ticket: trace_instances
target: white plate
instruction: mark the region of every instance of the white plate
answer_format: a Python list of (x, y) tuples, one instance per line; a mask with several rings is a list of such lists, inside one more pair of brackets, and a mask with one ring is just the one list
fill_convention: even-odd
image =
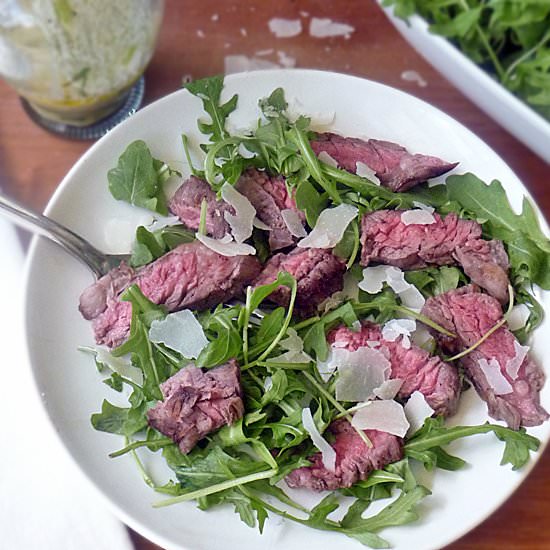
[[(155, 510), (150, 503), (159, 499), (143, 482), (130, 456), (110, 460), (106, 454), (123, 446), (122, 438), (92, 430), (89, 417), (100, 409), (102, 400), (118, 395), (102, 383), (90, 358), (77, 351), (77, 346), (93, 344), (90, 325), (77, 312), (78, 295), (92, 280), (89, 272), (54, 245), (41, 240), (33, 242), (26, 282), (26, 318), (27, 342), (38, 390), (43, 394), (46, 411), (70, 454), (126, 523), (163, 547), (212, 550), (222, 548), (245, 550), (268, 549), (302, 550), (306, 547), (345, 549), (360, 548), (357, 542), (337, 534), (316, 531), (274, 518), (269, 520), (263, 536), (242, 524), (231, 508), (201, 513), (192, 502)], [(306, 70), (277, 70), (228, 76), (224, 96), (239, 93), (239, 109), (231, 121), (236, 128), (250, 125), (258, 116), (257, 101), (281, 85), (290, 100), (298, 100), (306, 113), (336, 113), (332, 128), (346, 135), (369, 136), (396, 141), (416, 152), (423, 152), (461, 163), (460, 171), (472, 171), (487, 181), (495, 177), (502, 181), (514, 205), (519, 205), (525, 189), (504, 161), (477, 137), (448, 116), (412, 96), (380, 84), (350, 76)], [(104, 228), (115, 219), (135, 223), (144, 214), (113, 199), (107, 189), (106, 174), (132, 139), (145, 139), (154, 155), (186, 171), (180, 137), (184, 131), (194, 145), (203, 140), (196, 128), (196, 117), (203, 116), (200, 101), (185, 91), (178, 91), (145, 108), (96, 143), (72, 168), (45, 211), (107, 251), (110, 247)], [(464, 471), (453, 473), (440, 471), (425, 480), (434, 493), (421, 504), (422, 519), (418, 523), (382, 532), (395, 548), (417, 550), (442, 547), (474, 527), (498, 507), (520, 483), (535, 461), (519, 473), (499, 465), (503, 446), (488, 434), (454, 444), (453, 450), (472, 464)], [(486, 420), (485, 406), (469, 390), (456, 421), (478, 423)], [(548, 423), (529, 432), (547, 442), (550, 427)], [(535, 356), (542, 357), (544, 343), (540, 341), (548, 325), (539, 329)], [(550, 385), (545, 385), (541, 402), (550, 408)], [(161, 462), (152, 461), (154, 476), (162, 472)]]
[[(519, 140), (550, 164), (550, 122), (505, 88), (462, 53), (446, 39), (429, 32), (427, 21), (416, 15), (410, 17), (407, 23), (393, 14), (393, 7), (382, 8), (397, 30), (422, 56), (458, 88), (467, 97)], [(381, 5), (383, 0), (377, 0)]]

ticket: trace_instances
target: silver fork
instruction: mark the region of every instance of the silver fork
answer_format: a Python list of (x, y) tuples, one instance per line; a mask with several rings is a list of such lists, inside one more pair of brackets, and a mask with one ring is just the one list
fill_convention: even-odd
[(98, 250), (83, 238), (59, 223), (41, 214), (36, 213), (13, 200), (0, 194), (0, 212), (8, 217), (11, 221), (32, 232), (46, 237), (60, 246), (74, 257), (86, 264), (98, 278), (104, 275), (113, 268), (118, 266), (122, 261), (126, 261), (130, 258), (129, 254), (122, 255), (106, 254)]

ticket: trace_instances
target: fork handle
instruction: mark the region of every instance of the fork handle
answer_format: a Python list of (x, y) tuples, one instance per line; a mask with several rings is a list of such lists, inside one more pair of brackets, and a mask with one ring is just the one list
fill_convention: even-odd
[(16, 224), (33, 233), (44, 236), (56, 243), (72, 255), (86, 264), (98, 278), (107, 272), (111, 267), (105, 255), (81, 237), (63, 225), (45, 216), (35, 212), (15, 201), (0, 194), (0, 211)]

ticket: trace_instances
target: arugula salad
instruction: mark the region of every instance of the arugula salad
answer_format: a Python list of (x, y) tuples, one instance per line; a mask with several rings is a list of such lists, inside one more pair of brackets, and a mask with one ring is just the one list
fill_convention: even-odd
[[(418, 519), (417, 505), (431, 494), (415, 477), (414, 468), (459, 470), (467, 464), (462, 458), (450, 454), (446, 446), (458, 439), (482, 433), (478, 441), (496, 436), (502, 443), (502, 466), (515, 470), (523, 467), (540, 443), (523, 428), (515, 430), (490, 422), (475, 426), (450, 426), (431, 410), (410, 423), (403, 438), (402, 459), (375, 470), (350, 487), (330, 491), (310, 510), (290, 497), (283, 481), (293, 470), (310, 467), (312, 454), (326, 451), (333, 438), (328, 428), (336, 419), (351, 419), (369, 404), (338, 399), (339, 374), (322, 372), (333, 351), (326, 335), (338, 325), (355, 332), (365, 320), (383, 326), (397, 319), (448, 336), (450, 331), (408, 304), (386, 281), (370, 293), (359, 287), (364, 275), (360, 261), (360, 219), (368, 212), (424, 207), (442, 216), (457, 214), (460, 219), (479, 221), (485, 238), (503, 240), (508, 253), (510, 283), (507, 320), (519, 306), (524, 313), (523, 322), (510, 327), (519, 341), (525, 344), (544, 316), (531, 287), (550, 289), (550, 243), (542, 231), (531, 203), (525, 198), (521, 215), (514, 212), (499, 181), (486, 184), (471, 173), (448, 176), (445, 184), (431, 185), (425, 182), (408, 191), (396, 192), (378, 184), (374, 178), (348, 172), (313, 154), (309, 117), (289, 114), (287, 99), (280, 88), (259, 101), (260, 114), (256, 125), (248, 132), (229, 133), (227, 119), (238, 107), (238, 95), (222, 102), (223, 77), (215, 77), (186, 84), (187, 91), (202, 100), (205, 114), (197, 123), (204, 140), (198, 151), (190, 151), (187, 136), (182, 136), (182, 148), (193, 175), (207, 181), (218, 197), (250, 167), (284, 177), (287, 191), (304, 215), (310, 233), (325, 210), (346, 204), (358, 213), (345, 226), (332, 252), (345, 263), (345, 287), (306, 316), (296, 314), (297, 280), (284, 270), (271, 283), (247, 288), (243, 297), (202, 311), (188, 310), (189, 323), (175, 327), (170, 345), (151, 336), (152, 328), (171, 318), (165, 307), (150, 301), (135, 283), (124, 290), (120, 299), (131, 304), (131, 324), (128, 339), (110, 351), (102, 347), (82, 349), (92, 353), (105, 385), (128, 396), (128, 407), (118, 407), (106, 400), (90, 420), (95, 429), (123, 436), (125, 441), (110, 457), (131, 454), (146, 484), (159, 495), (152, 507), (161, 507), (193, 500), (202, 511), (230, 504), (245, 524), (262, 532), (269, 517), (274, 515), (316, 529), (338, 532), (374, 549), (391, 546), (379, 532)], [(239, 364), (244, 406), (242, 418), (207, 435), (188, 454), (183, 454), (174, 440), (148, 425), (147, 414), (164, 397), (160, 385), (190, 364), (206, 372), (233, 359)], [(180, 175), (163, 161), (154, 158), (143, 140), (131, 143), (107, 176), (113, 197), (164, 215), (168, 214), (165, 182)], [(138, 227), (130, 263), (133, 268), (145, 266), (180, 245), (206, 236), (206, 206), (204, 201), (197, 233), (176, 222), (153, 229)], [(467, 285), (470, 279), (457, 266), (431, 266), (404, 272), (404, 282), (428, 299)], [(141, 462), (137, 450), (161, 455), (175, 475), (168, 483), (158, 485)], [(268, 233), (259, 223), (248, 242), (262, 263), (269, 257)], [(429, 335), (419, 345), (425, 352), (453, 361)], [(288, 306), (275, 306), (268, 297), (283, 287), (289, 296)], [(342, 505), (342, 495), (355, 499), (338, 521), (331, 516)], [(369, 509), (374, 502), (392, 497), (390, 503), (375, 513)], [(460, 369), (462, 391), (473, 391)], [(198, 167), (190, 160), (201, 155), (204, 160)], [(460, 356), (475, 350), (479, 341)], [(185, 341), (177, 343), (179, 332)]]
[(520, 97), (545, 118), (550, 120), (550, 3), (537, 0), (523, 0), (517, 3), (506, 0), (493, 0), (486, 2), (478, 0), (383, 0), (383, 6), (393, 6), (396, 16), (405, 20), (417, 13), (429, 23), (430, 32), (450, 39), (465, 55), (492, 75), (506, 88)]

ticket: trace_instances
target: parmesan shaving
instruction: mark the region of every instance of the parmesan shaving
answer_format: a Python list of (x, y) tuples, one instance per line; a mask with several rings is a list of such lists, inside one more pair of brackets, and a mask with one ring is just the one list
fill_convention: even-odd
[(505, 315), (506, 319), (507, 319), (508, 327), (511, 331), (515, 331), (523, 328), (526, 324), (530, 315), (530, 311), (528, 307), (524, 304), (519, 304), (514, 306), (510, 312), (510, 313)]
[(356, 175), (363, 177), (369, 180), (377, 185), (381, 185), (380, 179), (376, 176), (376, 172), (367, 165), (360, 161), (356, 161)]
[(409, 429), (410, 425), (406, 417), (403, 407), (395, 401), (391, 400), (381, 400), (379, 401), (374, 401), (357, 411), (354, 415), (351, 423), (354, 428), (362, 430), (372, 429), (395, 435), (399, 437), (404, 437)]
[(204, 348), (208, 345), (208, 341), (200, 324), (193, 314), (190, 310), (186, 309), (168, 314), (165, 319), (153, 321), (149, 330), (149, 337), (151, 342), (164, 344), (171, 349), (180, 353), (183, 357), (196, 359)]
[(433, 214), (423, 209), (412, 209), (402, 212), (401, 217), (401, 222), (405, 225), (428, 225), (437, 222)]
[(158, 216), (153, 219), (153, 221), (148, 225), (147, 229), (152, 232), (157, 231), (166, 227), (181, 223), (181, 222), (178, 216)]
[(303, 350), (304, 345), (303, 341), (294, 329), (288, 327), (287, 332), (287, 337), (281, 340), (278, 345), (283, 349), (287, 350), (286, 352), (278, 356), (267, 359), (266, 362), (281, 363), (308, 363), (314, 360)]
[(230, 235), (226, 235), (221, 239), (217, 240), (202, 234), (196, 233), (195, 236), (197, 240), (218, 254), (229, 257), (241, 255), (255, 255), (256, 251), (254, 247), (243, 243), (238, 243), (234, 241)]
[(318, 156), (318, 159), (326, 164), (331, 166), (336, 167), (338, 166), (338, 162), (329, 154), (325, 151), (321, 151)]
[(321, 38), (340, 36), (343, 36), (348, 39), (355, 30), (353, 26), (346, 24), (332, 21), (330, 18), (321, 18), (313, 17), (310, 22), (309, 33), (312, 37)]
[(270, 231), (273, 229), (258, 218), (256, 216), (253, 221), (253, 226), (261, 230)]
[(242, 243), (252, 235), (253, 223), (256, 216), (256, 211), (249, 199), (236, 190), (234, 186), (226, 182), (221, 189), (221, 196), (224, 201), (234, 208), (235, 213), (234, 215), (226, 211), (223, 216), (230, 226), (234, 238), (237, 243)]
[(363, 278), (358, 284), (358, 288), (370, 294), (376, 294), (382, 290), (384, 282), (386, 282), (388, 277), (387, 274), (387, 266), (379, 265), (381, 266), (376, 266), (364, 268), (362, 272)]
[(287, 38), (296, 36), (300, 34), (302, 30), (302, 25), (299, 19), (271, 18), (268, 23), (269, 29), (277, 38)]
[(487, 383), (496, 395), (504, 395), (512, 393), (513, 389), (511, 385), (502, 373), (498, 362), (495, 358), (491, 358), (488, 362), (485, 358), (480, 358), (477, 362), (486, 379)]
[(318, 430), (312, 416), (310, 408), (304, 408), (302, 411), (302, 423), (304, 428), (310, 437), (313, 443), (321, 453), (324, 467), (328, 470), (334, 472), (336, 467), (336, 452), (332, 446), (324, 439)]
[(340, 242), (346, 229), (349, 224), (358, 214), (358, 209), (352, 205), (346, 204), (341, 204), (336, 207), (326, 209), (321, 212), (313, 229), (310, 234), (299, 242), (297, 246), (301, 248), (333, 248)]
[(518, 376), (519, 370), (525, 359), (529, 350), (529, 346), (523, 346), (516, 340), (514, 340), (514, 349), (515, 353), (514, 357), (508, 360), (506, 364), (505, 370), (512, 380), (516, 380)]
[(394, 399), (398, 393), (403, 383), (403, 380), (397, 378), (384, 381), (380, 386), (373, 391), (374, 395), (380, 399)]
[(436, 209), (432, 207), (425, 204), (421, 202), (415, 201), (414, 200), (412, 204), (417, 208), (425, 211), (430, 213), (432, 215), (435, 210)]
[(373, 395), (373, 391), (382, 385), (389, 377), (391, 370), (391, 364), (381, 351), (368, 347), (361, 347), (354, 351), (350, 351), (346, 349), (333, 349), (331, 361), (335, 364), (338, 371), (338, 378), (335, 389), (335, 393), (337, 401), (344, 401), (357, 402), (369, 400)]
[(296, 237), (302, 238), (307, 236), (307, 232), (304, 227), (301, 219), (297, 211), (292, 209), (282, 209), (281, 214), (282, 218), (287, 228), (291, 234)]
[(409, 433), (413, 434), (422, 427), (426, 419), (432, 416), (434, 412), (431, 406), (427, 403), (424, 395), (418, 391), (414, 391), (407, 402), (404, 407), (405, 414), (410, 425)]
[(410, 349), (411, 345), (410, 340), (411, 333), (415, 331), (416, 327), (416, 323), (414, 320), (406, 319), (394, 319), (387, 322), (382, 329), (382, 336), (384, 340), (395, 342), (401, 335), (401, 345), (406, 349)]
[(123, 357), (114, 357), (111, 352), (103, 348), (94, 348), (96, 362), (106, 366), (112, 371), (117, 373), (122, 376), (129, 379), (139, 385), (143, 385), (143, 372), (138, 368), (133, 366), (127, 356)]

